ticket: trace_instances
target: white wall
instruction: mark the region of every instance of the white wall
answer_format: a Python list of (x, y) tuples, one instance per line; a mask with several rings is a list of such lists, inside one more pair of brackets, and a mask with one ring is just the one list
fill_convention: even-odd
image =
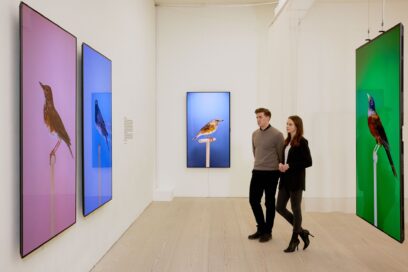
[[(284, 132), (287, 116), (294, 114), (302, 115), (305, 125), (305, 135), (309, 140), (315, 165), (308, 170), (306, 197), (307, 210), (340, 210), (354, 212), (355, 202), (355, 49), (363, 43), (367, 32), (367, 1), (330, 0), (326, 1), (300, 0), (288, 0), (270, 26), (273, 16), (265, 7), (251, 8), (192, 7), (188, 8), (161, 7), (157, 9), (157, 92), (158, 96), (157, 113), (158, 118), (156, 199), (162, 199), (162, 192), (167, 192), (170, 199), (173, 192), (175, 196), (247, 196), (253, 158), (250, 149), (250, 134), (256, 127), (252, 110), (259, 106), (266, 106), (272, 110), (272, 124)], [(213, 91), (229, 89), (232, 93), (231, 117), (232, 121), (231, 169), (186, 169), (185, 118), (185, 91)], [(385, 30), (401, 21), (408, 27), (408, 0), (387, 0), (385, 8)], [(370, 1), (371, 37), (377, 35), (381, 20), (381, 1)], [(408, 190), (405, 185), (405, 196)], [(405, 168), (408, 162), (406, 157)]]
[[(77, 151), (78, 160), (77, 165), (77, 223), (22, 260), (19, 254), (19, 61), (19, 18), (18, 12), (19, 0), (1, 0), (0, 5), (1, 60), (0, 73), (1, 90), (0, 109), (2, 129), (0, 135), (1, 154), (0, 158), (2, 193), (0, 200), (0, 271), (88, 271), (98, 261), (152, 200), (152, 192), (155, 176), (155, 105), (155, 10), (153, 1), (148, 0), (92, 1), (73, 0), (69, 1), (33, 0), (26, 3), (31, 6), (78, 37), (78, 97), (81, 93), (80, 84), (80, 47), (82, 42), (86, 42), (109, 57), (113, 63), (113, 200), (86, 218), (82, 217), (81, 180), (80, 142), (81, 130), (77, 135), (78, 146)], [(134, 140), (124, 144), (124, 117), (134, 120), (135, 126)], [(78, 129), (80, 129), (81, 115), (77, 116)], [(80, 107), (78, 99), (78, 113)]]
[[(317, 1), (307, 10), (298, 9), (297, 4), (302, 1), (290, 0), (270, 29), (268, 36), (268, 57), (270, 66), (264, 75), (273, 74), (270, 85), (260, 91), (267, 100), (279, 107), (278, 97), (286, 106), (280, 108), (284, 118), (292, 114), (298, 114), (303, 117), (305, 126), (305, 135), (309, 140), (314, 162), (314, 166), (308, 170), (306, 198), (350, 198), (347, 210), (353, 211), (355, 203), (355, 59), (355, 49), (364, 43), (367, 36), (368, 12), (367, 1)], [(400, 22), (408, 27), (408, 1), (400, 0), (387, 0), (385, 8), (385, 30)], [(371, 38), (377, 35), (381, 24), (381, 1), (370, 1), (370, 18)], [(404, 70), (404, 81), (407, 82), (407, 69)], [(408, 169), (408, 159), (405, 155), (405, 169)], [(408, 111), (405, 109), (405, 120), (408, 120)], [(407, 196), (408, 186), (405, 186), (405, 196)], [(315, 204), (314, 209), (322, 209)], [(407, 52), (407, 43), (405, 43), (405, 52)], [(405, 106), (408, 104), (405, 95)]]
[[(257, 128), (254, 111), (257, 106), (265, 106), (257, 102), (257, 88), (260, 83), (259, 72), (266, 43), (260, 42), (266, 39), (267, 20), (273, 14), (273, 10), (267, 7), (259, 9), (248, 7), (157, 7), (157, 158), (157, 170), (156, 199), (161, 199), (167, 195), (169, 200), (172, 194), (176, 196), (247, 196), (253, 160), (251, 148), (251, 132)], [(231, 169), (186, 169), (186, 91), (231, 91)]]

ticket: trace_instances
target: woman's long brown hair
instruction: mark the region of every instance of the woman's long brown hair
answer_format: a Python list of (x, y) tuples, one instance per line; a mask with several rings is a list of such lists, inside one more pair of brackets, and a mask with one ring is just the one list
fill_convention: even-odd
[(285, 140), (285, 146), (287, 146), (290, 142), (291, 146), (298, 146), (300, 143), (300, 139), (302, 138), (303, 134), (303, 123), (302, 119), (298, 116), (296, 115), (292, 115), (294, 116), (289, 116), (288, 119), (292, 120), (296, 128), (296, 133), (293, 139), (291, 139), (291, 135), (289, 132), (287, 137)]

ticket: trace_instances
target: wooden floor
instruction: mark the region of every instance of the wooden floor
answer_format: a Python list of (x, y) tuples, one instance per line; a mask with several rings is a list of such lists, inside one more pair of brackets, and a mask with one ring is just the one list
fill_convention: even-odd
[[(280, 215), (276, 215), (272, 241), (265, 243), (248, 240), (247, 236), (255, 230), (254, 219), (247, 198), (177, 198), (171, 202), (153, 202), (103, 258), (95, 266), (92, 271), (220, 271), (337, 271), (408, 271), (408, 242), (401, 244), (352, 214), (337, 213), (307, 213), (303, 215), (303, 226), (311, 231), (315, 236), (311, 241), (310, 247), (304, 251), (300, 248), (298, 252), (288, 254), (282, 251), (288, 244), (291, 233), (291, 227)], [(303, 242), (299, 245), (303, 248)]]

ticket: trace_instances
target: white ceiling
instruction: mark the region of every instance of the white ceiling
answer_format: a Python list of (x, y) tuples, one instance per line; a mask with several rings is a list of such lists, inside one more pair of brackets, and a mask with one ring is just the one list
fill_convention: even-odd
[(189, 6), (210, 5), (250, 5), (267, 4), (271, 4), (272, 6), (276, 6), (278, 1), (279, 0), (155, 0), (156, 5), (170, 6), (174, 5), (175, 6), (184, 6), (182, 5)]

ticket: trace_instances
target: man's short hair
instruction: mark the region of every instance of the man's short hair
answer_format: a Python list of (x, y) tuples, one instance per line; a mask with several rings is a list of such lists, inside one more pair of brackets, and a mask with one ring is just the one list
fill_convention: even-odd
[(264, 113), (264, 115), (270, 118), (271, 118), (271, 113), (268, 109), (264, 108), (258, 108), (255, 110), (255, 114), (262, 113)]

